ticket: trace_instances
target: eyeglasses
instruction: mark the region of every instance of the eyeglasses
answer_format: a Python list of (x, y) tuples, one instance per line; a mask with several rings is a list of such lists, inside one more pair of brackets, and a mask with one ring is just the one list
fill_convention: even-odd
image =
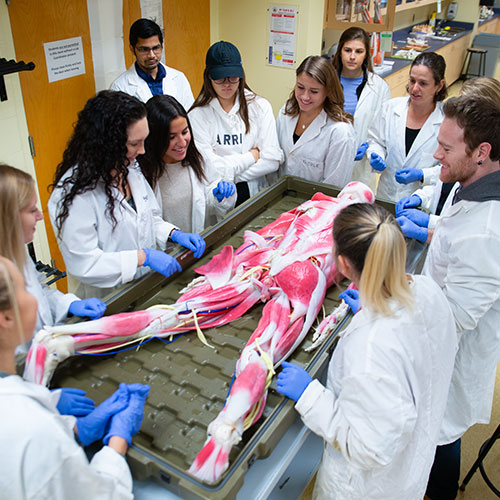
[(234, 84), (239, 83), (240, 79), (240, 77), (225, 77), (225, 78), (214, 80), (213, 81), (215, 84), (220, 85), (225, 84), (223, 83), (229, 82), (230, 84)]
[(153, 51), (155, 53), (161, 53), (162, 49), (162, 45), (156, 45), (152, 47), (141, 46), (137, 46), (135, 47), (137, 51), (141, 54), (147, 54), (151, 51)]

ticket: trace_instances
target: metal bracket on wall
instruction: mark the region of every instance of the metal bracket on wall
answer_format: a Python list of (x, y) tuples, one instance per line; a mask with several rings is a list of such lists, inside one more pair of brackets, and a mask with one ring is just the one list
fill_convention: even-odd
[(8, 61), (4, 58), (0, 58), (0, 101), (4, 101), (7, 100), (7, 95), (4, 77), (4, 75), (15, 73), (22, 71), (30, 71), (36, 68), (34, 62), (25, 63), (22, 61), (17, 62), (13, 60)]

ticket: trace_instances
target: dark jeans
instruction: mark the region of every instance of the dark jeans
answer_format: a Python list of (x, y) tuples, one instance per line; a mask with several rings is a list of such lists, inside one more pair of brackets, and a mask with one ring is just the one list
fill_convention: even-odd
[(238, 206), (250, 198), (250, 196), (248, 184), (246, 181), (244, 181), (236, 183), (237, 195), (237, 200), (235, 206)]
[(427, 487), (426, 494), (431, 500), (452, 500), (456, 498), (458, 492), (460, 471), (461, 440), (459, 439), (451, 444), (436, 447), (435, 459), (432, 467)]

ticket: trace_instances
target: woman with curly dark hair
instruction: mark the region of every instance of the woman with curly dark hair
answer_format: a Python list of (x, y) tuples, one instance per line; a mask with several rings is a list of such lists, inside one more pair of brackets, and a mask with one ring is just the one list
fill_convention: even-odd
[(236, 189), (233, 183), (221, 180), (211, 163), (205, 163), (194, 142), (191, 125), (186, 112), (182, 105), (173, 97), (168, 95), (156, 95), (146, 103), (149, 134), (145, 144), (146, 153), (138, 158), (142, 172), (155, 192), (164, 219), (173, 223), (184, 231), (197, 232), (223, 218), (227, 211), (234, 207), (236, 199), (235, 193)]
[(194, 251), (195, 257), (201, 257), (205, 248), (205, 241), (197, 234), (184, 233), (161, 218), (160, 211), (153, 193), (136, 162), (136, 157), (144, 152), (144, 142), (149, 132), (145, 106), (137, 99), (122, 92), (102, 91), (88, 101), (80, 113), (71, 138), (56, 171), (52, 193), (48, 205), (50, 217), (70, 276), (80, 283), (70, 282), (70, 288), (77, 290), (80, 296), (104, 296), (114, 288), (142, 275), (148, 267), (167, 276), (181, 269), (175, 259), (157, 248), (164, 249), (168, 238)]

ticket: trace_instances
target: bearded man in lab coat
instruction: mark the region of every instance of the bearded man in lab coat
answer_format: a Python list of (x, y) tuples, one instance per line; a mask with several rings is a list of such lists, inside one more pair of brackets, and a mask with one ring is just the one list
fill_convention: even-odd
[(457, 493), (460, 470), (460, 438), (474, 423), (488, 423), (491, 413), (496, 369), (500, 356), (500, 111), (499, 105), (486, 98), (462, 96), (448, 100), (443, 109), (445, 116), (438, 135), (438, 148), (433, 156), (442, 163), (440, 175), (441, 182), (456, 182), (439, 218), (414, 209), (402, 210), (398, 219), (405, 235), (430, 243), (423, 273), (431, 277), (441, 286), (452, 308), (459, 336), (459, 346), (449, 395), (438, 447), (427, 490), (427, 498), (434, 500), (454, 499)]
[(163, 36), (160, 26), (150, 19), (139, 19), (134, 22), (130, 28), (129, 37), (130, 48), (136, 59), (130, 68), (119, 76), (111, 85), (110, 89), (124, 92), (137, 98), (143, 102), (147, 102), (152, 96), (166, 94), (174, 97), (188, 110), (194, 101), (190, 85), (186, 77), (182, 72), (164, 65), (161, 61), (163, 45)]

